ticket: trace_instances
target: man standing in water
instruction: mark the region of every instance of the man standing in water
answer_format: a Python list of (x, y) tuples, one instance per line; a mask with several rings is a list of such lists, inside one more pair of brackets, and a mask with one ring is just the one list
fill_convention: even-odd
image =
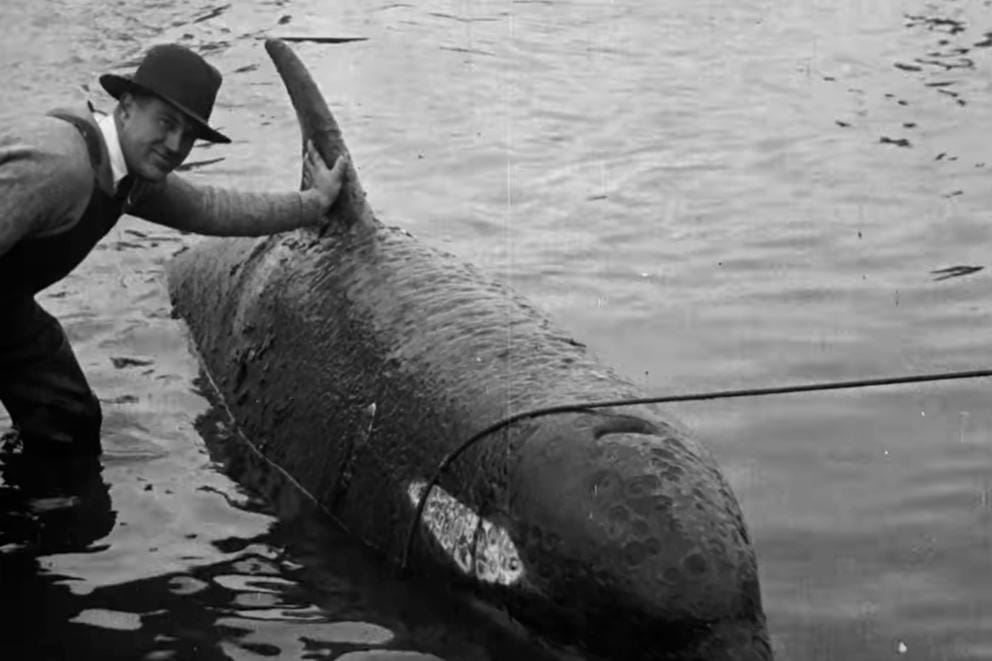
[(0, 400), (12, 419), (25, 457), (33, 455), (46, 462), (69, 456), (98, 456), (102, 413), (58, 321), (35, 303), (35, 294), (69, 274), (125, 212), (175, 229), (211, 235), (264, 235), (321, 223), (338, 195), (346, 165), (340, 157), (330, 170), (312, 146), (308, 145), (303, 177), (312, 184), (306, 191), (269, 194), (238, 192), (191, 184), (171, 172), (185, 160), (197, 138), (224, 144), (231, 140), (207, 125), (222, 75), (197, 54), (177, 44), (150, 48), (133, 76), (103, 75), (100, 84), (119, 102), (112, 114), (97, 120), (89, 109), (58, 111), (0, 131)]

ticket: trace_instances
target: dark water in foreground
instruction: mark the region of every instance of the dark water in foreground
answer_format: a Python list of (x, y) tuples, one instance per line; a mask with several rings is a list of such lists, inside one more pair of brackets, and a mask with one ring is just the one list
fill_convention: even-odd
[[(369, 40), (342, 46), (301, 44), (297, 50), (322, 86), (344, 130), (372, 204), (382, 217), (503, 277), (648, 391), (667, 393), (988, 367), (991, 125), (992, 8), (981, 0), (699, 2), (598, 1), (369, 3), (152, 1), (12, 0), (0, 7), (0, 118), (87, 98), (110, 108), (95, 80), (100, 73), (130, 68), (145, 47), (178, 40), (202, 50), (226, 75), (216, 122), (235, 144), (194, 150), (191, 162), (223, 159), (190, 175), (214, 182), (273, 189), (293, 187), (298, 177), (297, 134), (287, 99), (258, 39), (265, 35), (364, 36)], [(249, 461), (216, 425), (181, 324), (170, 317), (163, 267), (175, 250), (195, 239), (128, 219), (75, 275), (47, 292), (42, 303), (61, 318), (106, 409), (103, 472), (109, 503), (82, 527), (96, 537), (82, 550), (0, 559), (0, 658), (327, 658), (362, 649), (414, 650), (454, 660), (535, 658), (537, 646), (499, 629), (433, 586), (398, 582), (279, 483), (278, 475)], [(671, 411), (713, 449), (740, 500), (758, 552), (766, 609), (778, 659), (992, 659), (992, 418), (988, 380), (679, 406)]]

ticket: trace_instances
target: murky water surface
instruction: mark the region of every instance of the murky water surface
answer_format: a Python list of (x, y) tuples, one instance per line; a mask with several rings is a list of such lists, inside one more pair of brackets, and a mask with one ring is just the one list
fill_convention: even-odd
[[(105, 71), (129, 71), (148, 45), (175, 40), (202, 50), (227, 77), (214, 119), (235, 143), (195, 149), (190, 161), (223, 160), (190, 172), (197, 180), (278, 191), (298, 183), (298, 135), (287, 97), (261, 45), (264, 35), (368, 37), (346, 45), (299, 43), (297, 51), (314, 73), (340, 122), (378, 215), (503, 277), (650, 392), (668, 393), (988, 367), (987, 351), (992, 143), (992, 7), (984, 0), (676, 1), (290, 2), (7, 0), (0, 9), (0, 118), (86, 100), (111, 108), (95, 79)], [(536, 657), (536, 646), (513, 631), (494, 629), (432, 586), (399, 581), (307, 507), (273, 474), (236, 451), (203, 395), (182, 324), (171, 318), (162, 271), (171, 254), (197, 239), (127, 218), (74, 275), (43, 294), (43, 303), (61, 318), (106, 410), (103, 481), (111, 503), (91, 522), (79, 521), (81, 545), (71, 552), (11, 555), (0, 564), (0, 658), (414, 659), (413, 650), (453, 661)], [(681, 405), (671, 410), (714, 450), (738, 495), (756, 543), (770, 628), (779, 659), (992, 659), (992, 418), (988, 380)]]

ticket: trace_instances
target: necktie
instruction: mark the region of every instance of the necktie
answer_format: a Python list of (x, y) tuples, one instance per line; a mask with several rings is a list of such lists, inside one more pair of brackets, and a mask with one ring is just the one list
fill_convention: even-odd
[(125, 206), (128, 204), (128, 198), (134, 184), (134, 177), (129, 174), (123, 177), (118, 184), (113, 199), (117, 202)]

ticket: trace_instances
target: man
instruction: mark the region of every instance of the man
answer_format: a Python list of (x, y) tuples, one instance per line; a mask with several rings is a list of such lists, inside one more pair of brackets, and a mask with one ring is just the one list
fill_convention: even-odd
[(64, 277), (77, 266), (125, 212), (166, 226), (197, 233), (219, 235), (264, 235), (320, 223), (338, 195), (346, 165), (340, 157), (329, 170), (312, 145), (308, 145), (303, 179), (311, 184), (306, 191), (274, 194), (242, 193), (193, 184), (171, 173), (188, 156), (196, 138), (223, 143), (231, 141), (207, 124), (221, 81), (220, 73), (195, 53), (177, 44), (150, 48), (133, 76), (102, 75), (100, 83), (119, 102), (113, 114), (98, 120), (89, 110), (56, 111), (0, 133), (0, 399), (19, 433), (23, 453), (46, 457), (100, 454), (101, 406), (89, 387), (58, 321), (35, 303), (34, 294)]

